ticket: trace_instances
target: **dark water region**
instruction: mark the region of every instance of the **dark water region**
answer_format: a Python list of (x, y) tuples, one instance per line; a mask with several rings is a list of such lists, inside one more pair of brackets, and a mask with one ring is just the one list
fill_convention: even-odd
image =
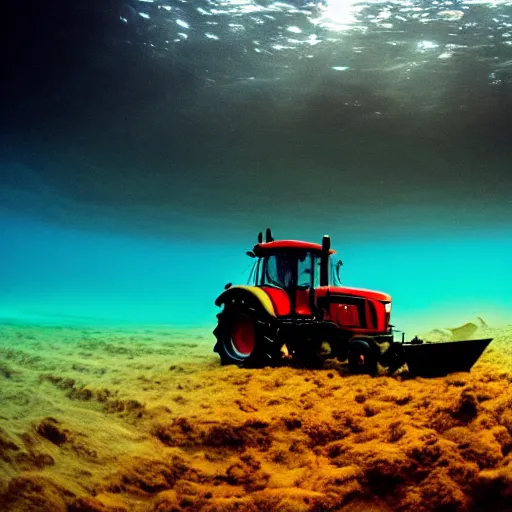
[(352, 236), (397, 236), (402, 230), (428, 232), (493, 229), (510, 224), (512, 72), (512, 7), (506, 2), (367, 2), (167, 1), (99, 2), (91, 0), (71, 3), (62, 1), (26, 6), (13, 1), (7, 22), (9, 44), (2, 129), (2, 203), (7, 207), (71, 224), (76, 222), (115, 229), (129, 221), (128, 229), (171, 235), (192, 229), (206, 237), (214, 226), (239, 232), (269, 224), (292, 230), (298, 221), (312, 231), (337, 229)]
[(4, 318), (87, 318), (164, 323), (203, 323), (215, 319), (213, 300), (226, 282), (245, 282), (248, 263), (242, 254), (255, 243), (257, 231), (271, 225), (277, 238), (319, 239), (328, 232), (345, 262), (345, 284), (385, 290), (393, 295), (399, 321), (428, 323), (483, 315), (490, 323), (498, 317), (508, 321), (512, 307), (512, 200), (512, 7), (509, 2), (445, 1), (358, 2), (354, 1), (138, 1), (60, 0), (27, 4), (10, 0), (5, 4), (4, 29), (9, 49), (3, 67), (0, 151), (0, 240), (3, 263), (0, 269), (0, 312)]

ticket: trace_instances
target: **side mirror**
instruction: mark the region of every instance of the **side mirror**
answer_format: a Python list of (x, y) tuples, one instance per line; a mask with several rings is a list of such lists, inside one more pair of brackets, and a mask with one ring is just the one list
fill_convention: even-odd
[(229, 289), (232, 285), (232, 283), (227, 283), (224, 287), (225, 290)]
[(257, 256), (253, 253), (255, 252), (249, 251), (248, 252), (247, 250), (246, 255), (252, 258), (254, 258)]

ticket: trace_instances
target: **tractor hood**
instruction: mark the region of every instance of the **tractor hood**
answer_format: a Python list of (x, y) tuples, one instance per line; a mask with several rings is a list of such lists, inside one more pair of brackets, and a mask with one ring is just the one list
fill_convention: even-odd
[(342, 286), (326, 286), (317, 288), (317, 296), (324, 296), (328, 294), (333, 295), (345, 295), (352, 296), (363, 297), (380, 301), (389, 302), (392, 300), (390, 295), (379, 291), (365, 289), (363, 288), (346, 287)]

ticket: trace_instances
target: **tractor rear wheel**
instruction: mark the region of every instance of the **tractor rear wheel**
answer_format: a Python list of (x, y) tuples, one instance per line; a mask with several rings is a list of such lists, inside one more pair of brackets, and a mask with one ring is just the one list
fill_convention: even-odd
[(268, 314), (259, 307), (250, 305), (239, 299), (225, 305), (224, 309), (218, 316), (218, 324), (213, 333), (218, 339), (213, 350), (219, 354), (222, 365), (234, 364), (242, 367), (253, 368), (276, 365), (281, 359), (282, 355), (276, 339), (277, 328), (273, 327)]
[(375, 375), (378, 369), (377, 364), (379, 350), (371, 339), (367, 338), (352, 338), (348, 344), (348, 362), (351, 373)]

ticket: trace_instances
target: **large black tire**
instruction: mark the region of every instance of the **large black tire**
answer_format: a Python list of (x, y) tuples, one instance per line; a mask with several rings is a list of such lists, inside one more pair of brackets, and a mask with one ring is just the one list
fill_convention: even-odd
[(222, 365), (236, 365), (247, 368), (258, 368), (278, 365), (282, 358), (281, 347), (276, 340), (277, 329), (272, 323), (270, 316), (264, 311), (262, 307), (242, 299), (237, 299), (225, 305), (224, 310), (217, 316), (218, 324), (213, 332), (217, 340), (213, 350), (219, 354)]
[(375, 375), (378, 370), (377, 362), (378, 360), (379, 350), (375, 343), (370, 338), (352, 338), (348, 344), (348, 362), (351, 373), (358, 374), (364, 374)]

